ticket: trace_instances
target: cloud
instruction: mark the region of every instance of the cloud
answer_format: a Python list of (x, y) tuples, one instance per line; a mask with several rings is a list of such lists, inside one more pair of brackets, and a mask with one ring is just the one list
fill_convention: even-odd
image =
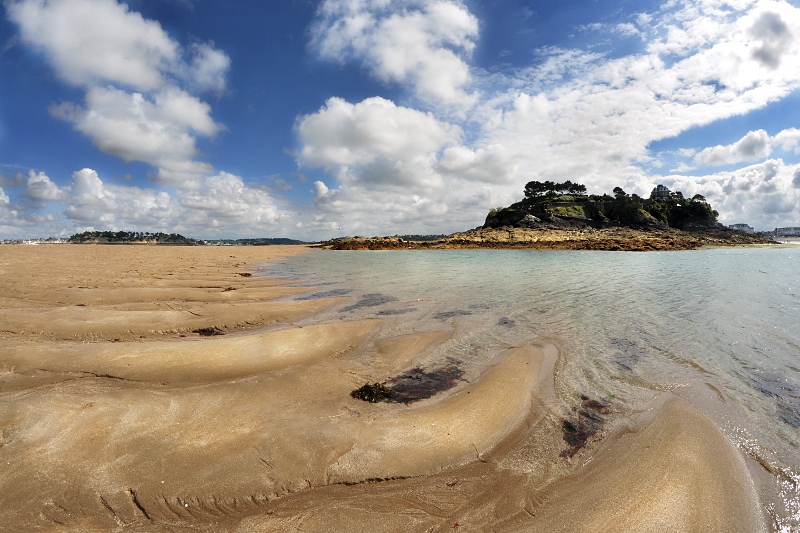
[(43, 52), (61, 78), (76, 86), (89, 86), (109, 83), (125, 85), (139, 91), (155, 90), (174, 83), (174, 78), (194, 79), (203, 88), (217, 90), (224, 88), (224, 76), (231, 63), (224, 53), (213, 48), (213, 43), (195, 45), (185, 50), (165, 32), (158, 22), (146, 19), (115, 0), (22, 0), (7, 2), (6, 9), (9, 19), (20, 27), (21, 40)]
[(36, 173), (32, 170), (30, 170), (25, 188), (23, 192), (23, 196), (34, 201), (61, 201), (65, 200), (68, 194), (68, 190), (63, 189), (54, 184), (47, 175), (43, 172)]
[(23, 41), (43, 51), (60, 76), (70, 83), (82, 86), (105, 82), (122, 83), (140, 90), (152, 90), (165, 84), (164, 74), (179, 61), (180, 46), (166, 34), (157, 22), (145, 20), (140, 14), (129, 11), (128, 6), (112, 0), (26, 0), (6, 4), (8, 17), (19, 26)]
[(330, 99), (318, 112), (298, 118), (296, 129), (301, 145), (297, 158), (299, 164), (324, 168), (336, 184), (331, 186), (318, 179), (314, 184), (315, 226), (322, 231), (336, 231), (345, 226), (348, 233), (377, 234), (402, 226), (402, 231), (426, 233), (457, 230), (483, 223), (482, 205), (486, 209), (511, 197), (500, 198), (484, 183), (507, 184), (514, 165), (506, 165), (509, 156), (501, 146), (470, 148), (461, 145), (462, 129), (436, 118), (432, 114), (396, 105), (392, 101), (375, 97), (353, 104), (337, 98)]
[[(46, 233), (47, 229), (57, 217), (51, 214), (40, 215), (34, 211), (41, 206), (40, 200), (36, 198), (37, 192), (46, 197), (58, 196), (57, 189), (44, 173), (36, 173), (30, 170), (27, 181), (32, 184), (32, 199), (38, 204), (25, 205), (31, 202), (22, 203), (13, 201), (12, 197), (0, 187), (0, 238), (10, 238), (15, 239), (35, 237), (54, 236), (55, 232)], [(22, 174), (18, 174), (15, 178), (8, 180), (0, 180), (0, 185), (6, 184), (15, 188), (21, 186), (26, 180)]]
[(794, 150), (795, 154), (799, 152), (798, 148), (800, 145), (800, 129), (794, 128), (790, 128), (780, 132), (772, 139), (774, 144), (778, 145), (785, 151)]
[(211, 166), (195, 159), (200, 156), (196, 143), (198, 137), (212, 137), (223, 128), (211, 118), (211, 107), (188, 90), (222, 94), (226, 88), (226, 77), (230, 67), (230, 58), (211, 43), (197, 43), (184, 47), (170, 37), (157, 21), (148, 20), (116, 0), (20, 0), (6, 2), (8, 18), (19, 26), (21, 42), (42, 52), (61, 79), (86, 90), (84, 106), (66, 102), (51, 107), (51, 115), (72, 123), (75, 129), (89, 137), (98, 149), (128, 161), (139, 160), (157, 167), (156, 180), (162, 183), (192, 188), (203, 176), (212, 172)]
[(780, 65), (782, 57), (788, 50), (793, 37), (788, 25), (782, 19), (780, 13), (766, 11), (760, 14), (758, 18), (750, 29), (749, 34), (759, 43), (752, 51), (752, 57), (771, 69), (777, 69)]
[(317, 113), (300, 117), (295, 128), (302, 145), (297, 161), (302, 165), (325, 168), (338, 182), (346, 184), (359, 184), (367, 190), (382, 191), (402, 189), (409, 192), (424, 193), (442, 187), (442, 177), (434, 168), (442, 149), (457, 142), (461, 134), (460, 128), (436, 119), (431, 114), (404, 107), (399, 107), (389, 100), (374, 97), (353, 105), (339, 98), (332, 98)]
[(224, 228), (228, 231), (235, 227), (238, 233), (243, 228), (268, 228), (275, 232), (284, 220), (288, 221), (290, 217), (279, 208), (272, 197), (266, 191), (246, 186), (240, 177), (224, 172), (205, 179), (201, 189), (183, 192), (179, 196), (179, 202), (186, 216), (186, 220), (181, 221), (181, 225), (189, 228), (202, 227), (217, 229)]
[(447, 190), (432, 191), (426, 194), (416, 194), (399, 191), (390, 195), (376, 195), (373, 190), (357, 183), (341, 185), (338, 189), (329, 189), (323, 182), (317, 182), (315, 199), (316, 215), (315, 225), (320, 230), (332, 231), (336, 234), (363, 235), (370, 236), (391, 233), (437, 234), (458, 231), (482, 224), (489, 208), (476, 210), (475, 206), (488, 206), (499, 203), (489, 187), (477, 187), (461, 180), (455, 180)]
[(25, 182), (25, 177), (20, 171), (13, 176), (11, 176), (0, 173), (0, 187), (17, 187), (22, 186)]
[(476, 102), (477, 95), (467, 90), (472, 76), (466, 60), (474, 49), (479, 28), (477, 19), (459, 0), (403, 0), (389, 3), (384, 0), (324, 0), (318, 9), (317, 20), (312, 29), (312, 45), (322, 58), (339, 62), (359, 61), (376, 77), (382, 81), (409, 84), (417, 96), (432, 103), (457, 108), (468, 108)]
[[(684, 154), (693, 156), (693, 166), (712, 166), (731, 165), (743, 162), (748, 162), (769, 157), (775, 148), (779, 147), (784, 151), (796, 150), (800, 143), (800, 130), (793, 128), (783, 130), (774, 136), (769, 136), (765, 130), (750, 131), (741, 139), (730, 145), (720, 145), (705, 148), (698, 152), (690, 150), (683, 150)], [(685, 165), (684, 169), (694, 168)]]
[(686, 197), (701, 193), (720, 214), (719, 220), (724, 224), (747, 223), (759, 230), (767, 230), (792, 224), (800, 218), (800, 164), (786, 164), (782, 159), (771, 159), (733, 171), (694, 177), (678, 176), (665, 176), (657, 179), (673, 190), (681, 190)]
[(51, 115), (72, 123), (75, 129), (86, 135), (103, 152), (115, 155), (128, 162), (136, 160), (146, 162), (158, 167), (157, 182), (192, 187), (204, 174), (212, 171), (211, 166), (193, 159), (199, 155), (193, 132), (211, 136), (217, 133), (221, 128), (210, 116), (210, 106), (186, 93), (176, 89), (168, 89), (155, 95), (152, 101), (142, 94), (128, 92), (110, 87), (98, 87), (87, 90), (85, 108), (68, 103), (51, 107)]
[(770, 138), (765, 130), (750, 131), (750, 132), (734, 144), (725, 146), (721, 145), (704, 149), (694, 156), (694, 164), (699, 166), (712, 165), (726, 165), (738, 163), (744, 161), (751, 161), (769, 156), (771, 152)]
[(446, 145), (456, 142), (462, 133), (456, 126), (437, 120), (433, 115), (409, 108), (396, 106), (393, 102), (379, 97), (373, 97), (356, 104), (351, 104), (339, 98), (332, 98), (316, 113), (300, 117), (295, 129), (303, 146), (298, 156), (301, 162), (312, 167), (326, 167), (371, 164), (381, 157), (402, 159), (435, 154)]
[[(640, 20), (641, 36), (648, 42), (642, 52), (614, 58), (591, 52), (548, 48), (539, 52), (540, 63), (530, 67), (490, 76), (483, 83), (506, 89), (496, 90), (492, 98), (480, 102), (471, 114), (481, 126), (476, 142), (483, 146), (502, 146), (517, 169), (517, 174), (557, 180), (565, 177), (588, 184), (590, 191), (603, 192), (634, 175), (644, 174), (642, 165), (653, 160), (647, 145), (690, 129), (761, 108), (800, 87), (800, 49), (793, 39), (782, 53), (781, 69), (768, 68), (750, 53), (765, 39), (762, 27), (765, 13), (776, 13), (794, 36), (800, 31), (800, 10), (785, 2), (758, 1), (745, 2), (719, 10), (714, 2), (699, 1), (665, 3), (660, 11)], [(770, 155), (763, 138), (751, 135), (735, 147), (734, 155), (704, 153), (699, 159), (747, 161)], [(759, 29), (754, 37), (750, 29)]]
[(171, 199), (167, 193), (148, 189), (107, 184), (103, 183), (96, 171), (86, 168), (72, 174), (73, 179), (64, 215), (69, 219), (82, 225), (100, 229), (109, 229), (114, 230), (139, 228), (156, 229), (165, 228), (173, 210)]
[(199, 89), (205, 91), (210, 91), (217, 94), (225, 92), (227, 81), (226, 77), (231, 65), (231, 61), (228, 55), (214, 47), (213, 43), (196, 43), (191, 47), (192, 57), (191, 67), (189, 71), (191, 78)]
[(207, 177), (194, 189), (170, 193), (153, 189), (105, 183), (95, 170), (87, 168), (73, 173), (71, 185), (63, 189), (64, 196), (58, 199), (65, 204), (64, 216), (74, 224), (73, 230), (90, 228), (94, 229), (159, 231), (180, 232), (188, 236), (199, 237), (286, 235), (294, 235), (301, 217), (298, 212), (285, 210), (267, 191), (245, 185), (241, 177), (223, 172), (217, 175)]
[(512, 182), (517, 176), (518, 172), (517, 166), (508, 150), (503, 145), (490, 145), (485, 148), (472, 149), (462, 146), (455, 146), (447, 148), (438, 163), (437, 170), (446, 175), (456, 177), (460, 177), (473, 182), (489, 184), (504, 184)]

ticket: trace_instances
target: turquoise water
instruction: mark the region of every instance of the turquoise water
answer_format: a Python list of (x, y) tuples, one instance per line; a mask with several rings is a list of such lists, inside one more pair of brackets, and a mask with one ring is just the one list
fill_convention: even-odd
[(673, 390), (707, 413), (743, 452), (760, 463), (769, 486), (760, 487), (777, 531), (800, 531), (800, 255), (800, 247), (714, 249), (686, 252), (641, 253), (554, 251), (404, 251), (358, 252), (314, 251), (264, 266), (265, 275), (297, 279), (314, 287), (304, 298), (344, 295), (347, 301), (313, 320), (335, 320), (382, 316), (386, 321), (382, 336), (447, 327), (454, 328), (453, 338), (418, 363), (432, 367), (451, 357), (463, 361), (468, 378), (481, 372), (496, 353), (506, 347), (539, 341), (554, 342), (561, 350), (557, 380), (558, 410), (567, 414), (583, 394), (610, 404), (618, 420), (644, 409), (657, 393)]

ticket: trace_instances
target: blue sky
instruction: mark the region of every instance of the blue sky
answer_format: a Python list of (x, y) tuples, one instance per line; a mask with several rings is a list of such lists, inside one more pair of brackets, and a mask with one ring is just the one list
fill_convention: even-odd
[(722, 223), (747, 222), (759, 229), (800, 224), (800, 8), (793, 2), (769, 0), (593, 1), (538, 2), (519, 0), (295, 0), (286, 2), (178, 0), (4, 0), (0, 20), (0, 238), (63, 236), (88, 229), (180, 232), (191, 237), (290, 237), (314, 240), (349, 234), (445, 233), (480, 226), (489, 209), (519, 200), (527, 180), (581, 181), (595, 194), (617, 187), (646, 196), (658, 182), (689, 195), (701, 193), (719, 210)]

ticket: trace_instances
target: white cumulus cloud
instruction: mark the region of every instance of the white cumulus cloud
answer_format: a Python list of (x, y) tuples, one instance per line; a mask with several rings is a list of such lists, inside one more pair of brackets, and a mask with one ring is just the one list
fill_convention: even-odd
[(688, 149), (685, 153), (693, 155), (693, 166), (715, 166), (730, 165), (745, 162), (750, 162), (769, 157), (775, 148), (779, 148), (787, 152), (793, 150), (797, 152), (798, 145), (800, 145), (800, 129), (790, 128), (781, 131), (772, 137), (764, 130), (751, 131), (734, 143), (727, 145), (719, 145), (705, 148), (695, 153)]
[(471, 75), (466, 60), (474, 49), (479, 27), (477, 19), (460, 0), (405, 0), (390, 2), (383, 0), (324, 0), (318, 9), (318, 19), (312, 30), (313, 44), (323, 58), (343, 62), (352, 60), (359, 61), (377, 78), (387, 82), (408, 83), (419, 97), (430, 102), (455, 108), (471, 107), (478, 96), (469, 90)]
[(159, 168), (158, 178), (160, 182), (193, 187), (203, 174), (212, 171), (211, 166), (195, 160), (198, 153), (194, 132), (213, 136), (221, 127), (210, 118), (210, 106), (186, 93), (176, 89), (169, 89), (155, 95), (153, 101), (140, 93), (131, 93), (111, 87), (98, 87), (87, 90), (85, 108), (67, 103), (51, 107), (51, 115), (73, 123), (75, 129), (86, 135), (102, 151), (119, 157), (126, 161), (143, 161)]
[(771, 152), (770, 138), (768, 134), (764, 129), (750, 132), (734, 144), (725, 146), (721, 145), (704, 149), (693, 157), (695, 165), (725, 165), (737, 163), (744, 161), (751, 161), (769, 156)]
[(24, 191), (22, 196), (35, 201), (62, 201), (67, 198), (69, 191), (56, 185), (44, 172), (37, 173), (30, 169)]
[(126, 4), (111, 0), (11, 0), (5, 4), (8, 18), (18, 26), (22, 43), (42, 52), (58, 75), (67, 82), (86, 89), (84, 106), (68, 102), (51, 107), (52, 115), (73, 122), (75, 129), (86, 135), (100, 150), (128, 161), (143, 161), (158, 168), (157, 180), (178, 186), (195, 187), (197, 181), (212, 170), (210, 165), (198, 161), (197, 138), (214, 136), (222, 127), (211, 118), (211, 106), (187, 91), (209, 91), (221, 95), (225, 90), (230, 58), (211, 43), (195, 43), (187, 47), (182, 46), (165, 31), (158, 22), (146, 19)]
[(167, 34), (158, 22), (146, 19), (123, 3), (112, 0), (20, 0), (8, 2), (6, 8), (10, 20), (19, 26), (22, 41), (44, 52), (56, 72), (69, 83), (80, 86), (90, 86), (109, 83), (125, 85), (140, 91), (155, 90), (173, 83), (172, 78), (193, 78), (204, 88), (218, 90), (224, 87), (224, 77), (231, 63), (227, 55), (213, 47), (213, 43), (199, 44), (185, 49)]
[(332, 98), (316, 113), (301, 117), (296, 126), (297, 133), (303, 146), (299, 156), (302, 162), (313, 167), (330, 167), (340, 165), (369, 164), (381, 157), (400, 159), (435, 154), (446, 145), (454, 143), (460, 138), (461, 130), (457, 127), (438, 120), (431, 114), (409, 108), (396, 106), (393, 102), (379, 97), (373, 97), (356, 104), (351, 104), (339, 98)]

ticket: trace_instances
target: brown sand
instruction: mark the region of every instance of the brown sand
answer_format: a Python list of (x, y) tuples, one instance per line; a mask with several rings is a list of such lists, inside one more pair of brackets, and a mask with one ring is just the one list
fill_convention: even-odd
[[(476, 380), (414, 405), (369, 404), (350, 399), (349, 391), (405, 369), (452, 334), (446, 329), (388, 338), (380, 337), (381, 320), (314, 323), (308, 319), (337, 300), (269, 301), (301, 291), (284, 283), (245, 276), (259, 263), (304, 250), (296, 247), (243, 248), (51, 245), (0, 246), (0, 531), (453, 531), (758, 531), (766, 529), (753, 485), (740, 454), (706, 416), (681, 399), (669, 399), (648, 418), (631, 422), (626, 434), (608, 438), (593, 459), (588, 452), (564, 467), (557, 419), (552, 411), (555, 347), (523, 346), (500, 352)], [(227, 335), (202, 338), (190, 331), (210, 326)]]

